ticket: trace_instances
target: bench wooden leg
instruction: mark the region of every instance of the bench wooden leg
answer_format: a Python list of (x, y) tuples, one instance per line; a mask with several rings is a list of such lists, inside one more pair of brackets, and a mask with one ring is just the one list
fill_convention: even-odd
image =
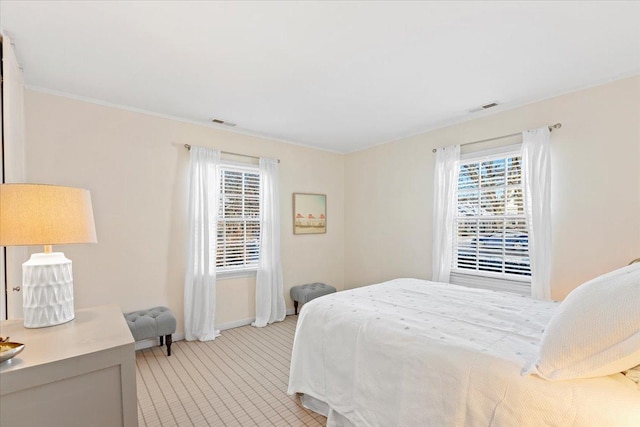
[(164, 344), (164, 337), (162, 336), (159, 337), (160, 342), (160, 346), (163, 346)]
[(171, 356), (171, 352), (172, 336), (171, 334), (165, 336), (167, 345), (167, 355), (170, 356)]
[(294, 301), (294, 310), (296, 316), (298, 313), (298, 301)]

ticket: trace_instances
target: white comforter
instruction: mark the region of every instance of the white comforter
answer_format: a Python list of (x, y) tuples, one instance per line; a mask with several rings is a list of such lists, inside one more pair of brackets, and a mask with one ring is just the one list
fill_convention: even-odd
[(326, 296), (305, 304), (298, 320), (291, 363), (288, 393), (303, 393), (326, 403), (330, 409), (328, 425), (344, 423), (359, 426), (640, 426), (640, 393), (633, 382), (620, 374), (595, 379), (549, 382), (534, 376), (521, 376), (520, 371), (535, 358), (542, 332), (558, 304), (515, 295), (413, 279), (399, 279)]

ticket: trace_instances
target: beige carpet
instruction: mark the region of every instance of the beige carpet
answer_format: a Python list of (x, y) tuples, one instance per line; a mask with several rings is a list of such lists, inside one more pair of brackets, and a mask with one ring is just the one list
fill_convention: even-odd
[(180, 341), (172, 344), (172, 357), (166, 357), (166, 347), (156, 347), (136, 352), (139, 426), (143, 427), (166, 426), (325, 426), (326, 418), (305, 409), (301, 406), (297, 397), (286, 394), (292, 345), (297, 316), (288, 316), (285, 321), (263, 328), (243, 327), (224, 331), (221, 337), (209, 342), (192, 342)]

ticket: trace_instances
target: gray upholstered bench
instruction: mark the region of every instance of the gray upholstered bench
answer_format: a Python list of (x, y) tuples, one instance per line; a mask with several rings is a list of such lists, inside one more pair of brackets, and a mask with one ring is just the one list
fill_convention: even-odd
[(298, 305), (299, 303), (303, 304), (321, 296), (336, 292), (336, 288), (323, 283), (311, 283), (292, 287), (290, 291), (290, 295), (294, 303), (295, 314), (298, 315)]
[(166, 307), (156, 307), (151, 309), (132, 312), (123, 314), (126, 320), (135, 341), (159, 337), (160, 341), (160, 346), (164, 346), (163, 339), (166, 339), (167, 355), (171, 355), (172, 334), (176, 332), (176, 320), (169, 309)]

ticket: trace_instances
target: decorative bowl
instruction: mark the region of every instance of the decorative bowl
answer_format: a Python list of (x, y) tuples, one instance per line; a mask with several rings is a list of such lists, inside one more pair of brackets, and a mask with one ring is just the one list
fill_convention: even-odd
[(16, 355), (20, 353), (25, 347), (25, 345), (20, 343), (10, 342), (0, 342), (0, 363), (1, 363), (12, 358)]

